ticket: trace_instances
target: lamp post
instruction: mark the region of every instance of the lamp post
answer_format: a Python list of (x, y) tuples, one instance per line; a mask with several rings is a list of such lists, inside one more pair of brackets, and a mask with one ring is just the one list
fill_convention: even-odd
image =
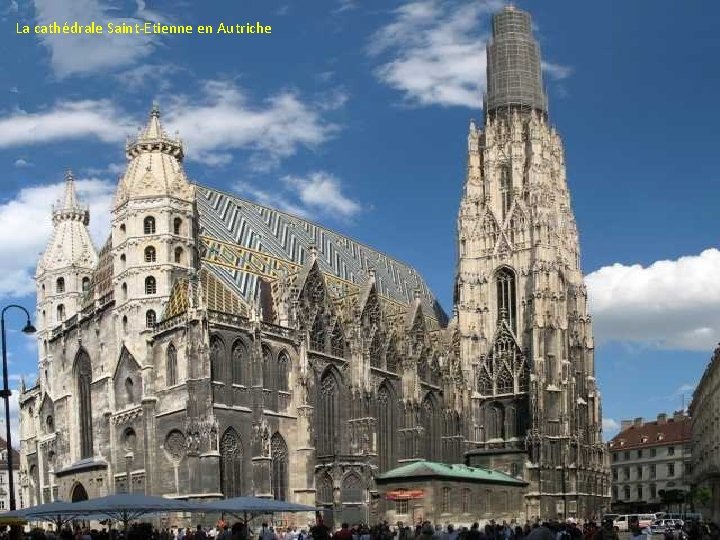
[(35, 333), (36, 329), (31, 323), (29, 312), (23, 306), (12, 304), (4, 307), (0, 315), (0, 323), (2, 342), (3, 387), (0, 391), (0, 397), (4, 399), (5, 413), (8, 475), (9, 485), (9, 507), (11, 511), (16, 510), (16, 501), (14, 487), (14, 480), (13, 473), (10, 416), (10, 408), (9, 399), (11, 395), (8, 385), (8, 373), (6, 343), (5, 323), (4, 319), (6, 311), (11, 308), (16, 308), (21, 310), (27, 315), (27, 321), (25, 327), (21, 330), (27, 334)]

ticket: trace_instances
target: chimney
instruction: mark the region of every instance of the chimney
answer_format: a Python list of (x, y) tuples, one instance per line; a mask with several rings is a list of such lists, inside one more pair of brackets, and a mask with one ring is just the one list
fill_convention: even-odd
[(621, 431), (624, 431), (629, 428), (632, 427), (633, 423), (633, 421), (631, 420), (622, 420), (621, 423)]
[(634, 421), (634, 426), (637, 427), (642, 427), (643, 423), (643, 418), (641, 417), (636, 417)]
[(657, 424), (659, 425), (666, 424), (667, 422), (667, 414), (665, 413), (661, 413), (657, 415)]

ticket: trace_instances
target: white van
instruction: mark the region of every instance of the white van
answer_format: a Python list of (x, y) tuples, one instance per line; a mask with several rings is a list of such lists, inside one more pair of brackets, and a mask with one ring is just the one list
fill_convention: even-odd
[(613, 523), (621, 532), (627, 532), (629, 529), (629, 523), (633, 518), (637, 518), (639, 521), (640, 528), (648, 528), (656, 518), (656, 514), (626, 514), (624, 515), (620, 515), (616, 517)]

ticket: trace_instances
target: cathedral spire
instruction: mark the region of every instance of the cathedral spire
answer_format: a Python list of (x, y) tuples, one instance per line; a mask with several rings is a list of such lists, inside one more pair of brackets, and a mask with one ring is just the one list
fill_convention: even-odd
[(79, 204), (77, 200), (74, 175), (71, 170), (67, 170), (65, 176), (65, 183), (63, 195), (53, 207), (52, 217), (55, 224), (64, 220), (76, 220), (81, 222), (85, 225), (89, 225), (89, 210)]
[(543, 87), (540, 49), (532, 33), (532, 26), (530, 14), (509, 4), (493, 17), (493, 36), (487, 48), (487, 93), (485, 97), (485, 109), (487, 114), (508, 107), (541, 111), (547, 114), (547, 98)]

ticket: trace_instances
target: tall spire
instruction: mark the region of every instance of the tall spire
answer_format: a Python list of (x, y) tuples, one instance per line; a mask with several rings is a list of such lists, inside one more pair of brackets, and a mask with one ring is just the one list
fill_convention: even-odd
[(531, 15), (509, 4), (493, 17), (493, 36), (487, 48), (487, 93), (485, 99), (486, 114), (501, 108), (516, 106), (525, 109), (538, 110), (547, 113), (547, 98), (543, 88), (540, 49), (532, 33)]
[(80, 205), (77, 200), (75, 185), (75, 179), (72, 171), (68, 169), (65, 174), (65, 183), (63, 196), (53, 207), (53, 222), (56, 223), (63, 220), (75, 220), (80, 221), (86, 226), (89, 222), (89, 212), (88, 208)]

